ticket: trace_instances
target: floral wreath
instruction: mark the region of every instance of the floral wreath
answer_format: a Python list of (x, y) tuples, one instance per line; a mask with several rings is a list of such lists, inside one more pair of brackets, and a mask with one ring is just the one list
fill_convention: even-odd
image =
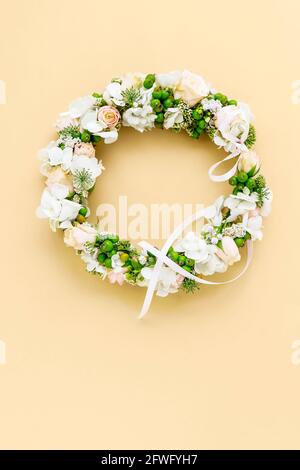
[[(58, 138), (40, 151), (41, 172), (46, 178), (46, 184), (37, 213), (38, 217), (48, 219), (52, 230), (63, 229), (65, 245), (75, 249), (85, 263), (87, 271), (120, 285), (124, 282), (148, 288), (141, 316), (147, 312), (154, 292), (163, 297), (180, 289), (193, 293), (201, 284), (218, 284), (207, 280), (202, 277), (225, 272), (229, 266), (240, 260), (240, 249), (246, 244), (248, 248), (248, 259), (243, 272), (247, 269), (251, 258), (253, 241), (262, 239), (262, 218), (270, 213), (272, 194), (260, 172), (259, 158), (252, 148), (256, 139), (253, 116), (248, 106), (212, 89), (203, 78), (188, 71), (160, 74), (128, 74), (112, 80), (102, 93), (96, 93), (77, 99), (70, 104), (68, 111), (59, 115), (56, 124)], [(195, 214), (174, 231), (160, 251), (143, 241), (136, 248), (127, 240), (119, 239), (118, 235), (99, 231), (96, 226), (88, 222), (88, 197), (103, 169), (102, 162), (96, 158), (95, 147), (99, 141), (112, 145), (117, 139), (121, 125), (132, 127), (141, 133), (156, 127), (177, 132), (184, 131), (195, 140), (206, 134), (213, 143), (227, 152), (227, 156), (209, 169), (209, 176), (214, 182), (229, 181), (233, 192), (226, 197), (221, 196), (211, 205)], [(205, 218), (201, 233), (190, 232), (182, 238), (178, 239), (186, 227), (198, 218)], [(223, 175), (215, 175), (214, 171), (223, 161), (236, 159), (233, 168)]]

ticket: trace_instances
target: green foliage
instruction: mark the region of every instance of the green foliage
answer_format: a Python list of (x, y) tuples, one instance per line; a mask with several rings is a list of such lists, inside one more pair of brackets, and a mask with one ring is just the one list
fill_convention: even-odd
[(256, 140), (256, 131), (253, 125), (251, 124), (250, 124), (248, 136), (245, 142), (245, 144), (249, 149), (252, 148)]
[(139, 89), (134, 89), (136, 88), (132, 87), (122, 91), (122, 96), (126, 107), (132, 107), (135, 102), (139, 100), (141, 96), (140, 91)]
[(181, 288), (182, 289), (187, 293), (195, 293), (200, 287), (198, 283), (194, 280), (187, 278), (185, 278), (182, 283)]

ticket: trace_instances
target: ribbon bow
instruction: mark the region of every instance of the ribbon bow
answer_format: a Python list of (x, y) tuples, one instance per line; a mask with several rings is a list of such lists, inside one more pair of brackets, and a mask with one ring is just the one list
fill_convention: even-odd
[[(165, 264), (177, 273), (198, 283), (209, 285), (216, 285), (227, 284), (233, 282), (242, 276), (247, 270), (251, 262), (253, 254), (253, 242), (250, 240), (247, 241), (247, 260), (242, 272), (231, 280), (220, 282), (212, 282), (198, 277), (188, 272), (170, 259), (167, 255), (169, 249), (177, 238), (183, 233), (186, 228), (198, 220), (206, 216), (207, 208), (203, 208), (188, 218), (174, 230), (163, 246), (161, 250), (159, 250), (147, 242), (143, 241), (139, 243), (140, 247), (152, 254), (156, 257), (156, 262), (147, 290), (142, 308), (139, 317), (139, 319), (143, 318), (149, 310), (155, 290), (158, 281), (161, 268)], [(216, 168), (224, 162), (237, 157), (237, 155), (230, 154), (222, 160), (211, 166), (208, 173), (211, 180), (215, 182), (224, 182), (233, 176), (236, 172), (239, 161), (239, 158), (232, 168), (227, 172), (222, 175), (214, 175), (213, 173)]]

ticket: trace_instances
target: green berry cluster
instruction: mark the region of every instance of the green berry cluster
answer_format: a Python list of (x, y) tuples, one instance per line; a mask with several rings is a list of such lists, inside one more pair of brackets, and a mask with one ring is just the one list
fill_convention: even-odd
[(243, 247), (247, 240), (248, 240), (252, 237), (251, 236), (247, 231), (244, 237), (238, 237), (234, 238), (234, 240), (238, 248), (239, 248)]
[(237, 105), (237, 101), (233, 99), (228, 99), (228, 97), (227, 96), (223, 94), (218, 92), (218, 93), (211, 95), (208, 96), (208, 98), (213, 99), (219, 101), (222, 105), (223, 106), (227, 106), (232, 105), (236, 106)]
[(174, 95), (172, 90), (168, 88), (155, 88), (152, 94), (152, 98), (150, 104), (153, 110), (156, 114), (156, 119), (155, 121), (159, 128), (162, 126), (164, 119), (164, 113), (167, 109), (172, 107), (178, 104), (178, 100), (174, 100)]
[(184, 269), (189, 272), (192, 272), (194, 268), (195, 262), (195, 261), (189, 258), (182, 254), (177, 252), (171, 247), (168, 251), (167, 255), (170, 259), (176, 263)]
[(250, 191), (250, 193), (255, 192), (262, 188), (265, 188), (266, 185), (265, 178), (261, 175), (254, 179), (255, 173), (255, 167), (247, 173), (243, 171), (238, 172), (237, 174), (229, 179), (229, 184), (234, 186), (233, 193), (235, 196), (238, 192), (242, 192), (246, 186)]
[(192, 109), (191, 107), (192, 115), (192, 121), (190, 125), (187, 130), (189, 134), (192, 138), (197, 139), (204, 133), (211, 118), (211, 112), (207, 110), (204, 110), (200, 103), (194, 107)]

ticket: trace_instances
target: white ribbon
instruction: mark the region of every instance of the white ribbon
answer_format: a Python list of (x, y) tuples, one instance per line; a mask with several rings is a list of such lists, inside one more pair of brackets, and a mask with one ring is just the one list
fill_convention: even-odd
[[(210, 167), (208, 173), (211, 180), (215, 182), (224, 182), (228, 180), (233, 176), (235, 175), (238, 165), (240, 159), (240, 155), (239, 154), (237, 155), (231, 154), (227, 156), (222, 160), (216, 163)], [(236, 162), (232, 168), (228, 171), (225, 173), (221, 175), (215, 175), (213, 174), (214, 170), (220, 166), (223, 163), (232, 159), (234, 158), (238, 158)]]
[(211, 282), (193, 275), (185, 270), (176, 263), (171, 260), (167, 255), (169, 249), (177, 238), (182, 234), (186, 227), (187, 227), (199, 219), (205, 216), (205, 207), (189, 217), (175, 229), (163, 246), (161, 250), (157, 249), (150, 244), (144, 241), (140, 242), (139, 245), (145, 250), (156, 256), (156, 261), (151, 278), (149, 282), (143, 305), (139, 317), (141, 319), (146, 315), (150, 307), (157, 283), (159, 278), (159, 274), (163, 264), (167, 265), (177, 273), (180, 274), (201, 284), (212, 285), (216, 285), (227, 284), (233, 282), (239, 278), (245, 273), (249, 266), (253, 255), (253, 242), (250, 240), (247, 241), (247, 260), (244, 268), (241, 273), (231, 280), (220, 282)]

